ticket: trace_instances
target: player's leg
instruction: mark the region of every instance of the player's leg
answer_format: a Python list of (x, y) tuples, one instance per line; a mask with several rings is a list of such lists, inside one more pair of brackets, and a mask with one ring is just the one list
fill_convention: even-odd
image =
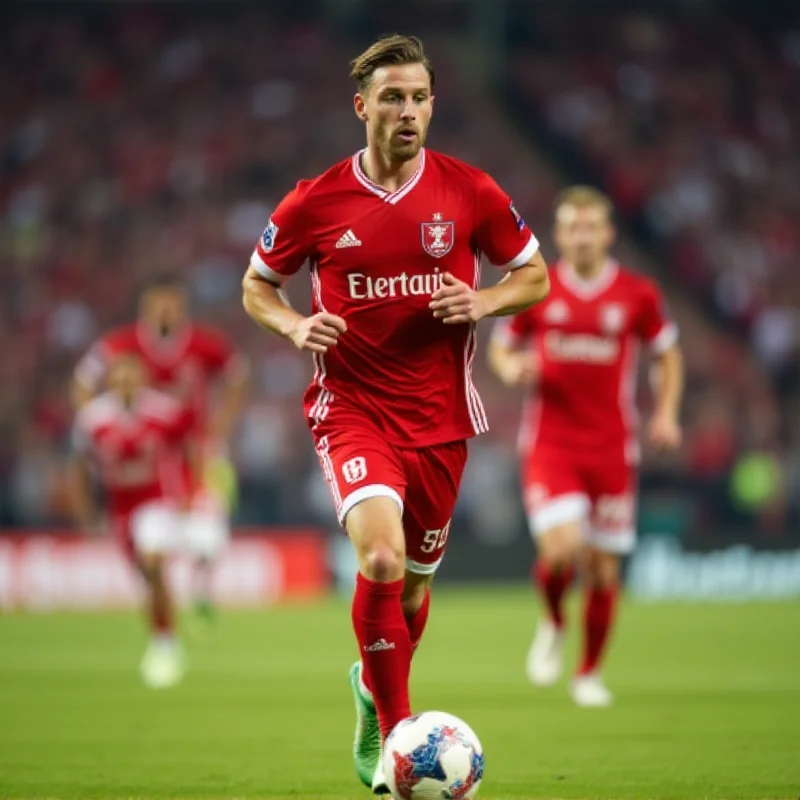
[(540, 596), (544, 612), (539, 620), (526, 659), (526, 674), (533, 685), (544, 686), (552, 685), (560, 679), (563, 669), (564, 636), (566, 621), (563, 605), (568, 590), (574, 580), (576, 563), (580, 552), (584, 519), (576, 519), (543, 529), (536, 535), (537, 553), (532, 570), (534, 589)]
[(137, 562), (145, 584), (147, 618), (150, 631), (150, 641), (141, 664), (141, 673), (143, 681), (152, 688), (164, 688), (174, 685), (182, 679), (185, 665), (183, 653), (176, 633), (174, 604), (166, 573), (167, 554), (173, 549), (177, 534), (178, 520), (172, 508), (164, 504), (155, 502), (141, 507), (134, 512), (130, 521)]
[(183, 515), (183, 532), (186, 546), (193, 561), (193, 595), (195, 610), (202, 621), (210, 622), (214, 615), (213, 592), (212, 588), (214, 571), (216, 565), (229, 540), (230, 530), (227, 514), (220, 501), (209, 492), (202, 492), (194, 499), (191, 509)]
[(353, 750), (357, 774), (365, 785), (371, 786), (379, 763), (382, 739), (398, 721), (409, 715), (408, 683), (411, 655), (411, 644), (402, 604), (405, 563), (405, 549), (402, 514), (405, 479), (396, 452), (376, 434), (353, 427), (351, 431), (319, 437), (316, 447), (324, 475), (332, 494), (338, 517), (353, 544), (359, 567), (351, 612), (352, 621), (361, 659), (351, 666), (350, 679), (357, 715), (356, 731)]
[(466, 442), (454, 442), (447, 444), (403, 452), (408, 481), (404, 519), (406, 550), (406, 567), (403, 606), (413, 650), (418, 647), (425, 629), (430, 608), (430, 586), (444, 555), (451, 531), (452, 518), (467, 457)]
[(404, 586), (405, 558), (404, 535), (400, 507), (392, 497), (378, 496), (360, 502), (350, 510), (345, 519), (346, 530), (355, 548), (359, 569), (352, 609), (352, 619), (361, 654), (363, 668), (362, 679), (374, 698), (382, 736), (386, 737), (396, 723), (410, 715), (408, 685), (412, 648), (402, 602)]
[(530, 530), (535, 540), (537, 553), (531, 569), (535, 591), (540, 595), (545, 614), (539, 620), (526, 660), (526, 672), (530, 681), (536, 685), (546, 686), (555, 683), (562, 675), (565, 619), (563, 605), (567, 592), (573, 581), (578, 557), (581, 549), (585, 524), (590, 504), (578, 474), (563, 458), (555, 458), (544, 453), (535, 453), (525, 461), (523, 471), (524, 497)]
[(635, 542), (635, 476), (626, 465), (615, 468), (606, 467), (596, 473), (592, 482), (599, 490), (595, 500), (587, 542), (582, 555), (581, 566), (584, 589), (583, 648), (576, 675), (571, 684), (571, 692), (577, 704), (587, 706), (608, 706), (613, 698), (600, 676), (600, 670), (615, 619), (615, 615), (620, 588), (621, 558), (632, 550)]
[(404, 588), (402, 598), (403, 611), (411, 643), (412, 653), (416, 651), (422, 638), (428, 619), (430, 607), (430, 586), (433, 580), (433, 574), (419, 574), (406, 570), (404, 578)]

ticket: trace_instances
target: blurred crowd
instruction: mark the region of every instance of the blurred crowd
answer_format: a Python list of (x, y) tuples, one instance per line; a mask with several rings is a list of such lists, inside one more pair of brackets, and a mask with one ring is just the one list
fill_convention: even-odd
[[(0, 304), (0, 524), (39, 527), (68, 522), (65, 476), (72, 417), (68, 387), (75, 362), (98, 335), (135, 315), (137, 289), (149, 275), (170, 271), (184, 275), (197, 317), (222, 327), (251, 361), (252, 394), (230, 450), (240, 475), (238, 518), (242, 523), (332, 524), (332, 508), (317, 467), (298, 399), (311, 373), (308, 359), (257, 329), (241, 310), (240, 283), (244, 267), (273, 207), (297, 179), (314, 175), (362, 146), (363, 133), (351, 110), (347, 63), (365, 42), (334, 34), (304, 13), (247, 6), (152, 6), (132, 4), (73, 13), (50, 6), (46, 13), (2, 11), (0, 62)], [(648, 462), (645, 479), (652, 513), (686, 514), (689, 529), (751, 524), (776, 537), (797, 517), (790, 498), (800, 498), (799, 418), (788, 411), (798, 389), (800, 178), (796, 153), (800, 151), (800, 36), (784, 32), (769, 49), (752, 33), (732, 25), (717, 37), (642, 17), (604, 19), (578, 36), (558, 18), (526, 20), (549, 46), (514, 51), (510, 70), (547, 126), (579, 147), (599, 173), (625, 219), (646, 218), (658, 240), (672, 286), (670, 302), (690, 341), (687, 448), (673, 460)], [(425, 40), (436, 63), (440, 90), (429, 144), (485, 168), (503, 185), (553, 257), (548, 235), (552, 198), (565, 180), (507, 120), (490, 98), (479, 99), (456, 54), (434, 38)], [(479, 359), (476, 376), (494, 431), (475, 443), (458, 514), (477, 534), (501, 539), (521, 531), (514, 446), (519, 397), (501, 388)], [(300, 308), (307, 307), (308, 287), (301, 276), (290, 284), (290, 297)], [(706, 313), (732, 327), (730, 335), (709, 325)], [(640, 259), (634, 243), (620, 249), (627, 261)]]

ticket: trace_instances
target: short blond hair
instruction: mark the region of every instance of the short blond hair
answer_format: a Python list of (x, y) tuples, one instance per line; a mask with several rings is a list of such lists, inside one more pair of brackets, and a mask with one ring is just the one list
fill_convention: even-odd
[(600, 207), (610, 221), (613, 216), (613, 204), (608, 196), (598, 189), (587, 185), (574, 185), (563, 190), (557, 195), (554, 205), (556, 219), (558, 219), (561, 209), (568, 206), (575, 208)]
[(375, 71), (381, 67), (388, 66), (414, 64), (422, 64), (428, 73), (432, 91), (435, 83), (435, 69), (425, 53), (422, 41), (418, 37), (396, 34), (391, 34), (380, 38), (350, 63), (350, 78), (356, 82), (359, 92), (364, 92), (369, 86)]

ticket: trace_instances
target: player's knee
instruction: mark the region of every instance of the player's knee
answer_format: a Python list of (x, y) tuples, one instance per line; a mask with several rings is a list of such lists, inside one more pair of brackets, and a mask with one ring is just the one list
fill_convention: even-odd
[(610, 588), (617, 585), (620, 580), (620, 558), (615, 554), (594, 550), (587, 560), (587, 565), (586, 576), (591, 585), (601, 588)]
[(379, 582), (389, 582), (401, 579), (404, 573), (405, 561), (405, 555), (401, 550), (387, 543), (382, 543), (365, 549), (361, 559), (361, 568), (363, 573), (368, 579)]
[(139, 562), (140, 570), (146, 581), (151, 585), (163, 581), (163, 559), (160, 553), (144, 553), (139, 558)]
[(579, 550), (579, 535), (572, 524), (552, 528), (541, 536), (538, 544), (540, 556), (552, 570), (567, 569), (573, 566), (577, 558)]

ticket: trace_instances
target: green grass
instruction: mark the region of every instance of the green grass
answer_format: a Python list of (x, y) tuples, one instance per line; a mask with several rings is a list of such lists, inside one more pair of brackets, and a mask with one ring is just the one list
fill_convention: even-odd
[[(537, 691), (526, 684), (521, 669), (532, 626), (531, 599), (523, 590), (441, 591), (434, 598), (431, 622), (413, 669), (414, 708), (442, 708), (464, 717), (480, 734), (486, 751), (487, 769), (482, 798), (797, 798), (800, 794), (800, 606), (792, 604), (625, 606), (605, 674), (618, 699), (610, 711), (573, 708), (563, 686)], [(13, 615), (0, 618), (0, 798), (368, 798), (357, 783), (350, 758), (352, 724), (347, 672), (354, 655), (347, 604), (337, 599), (322, 606), (223, 615), (213, 643), (188, 642), (191, 669), (184, 684), (170, 692), (152, 693), (140, 686), (136, 669), (145, 639), (134, 615)]]

